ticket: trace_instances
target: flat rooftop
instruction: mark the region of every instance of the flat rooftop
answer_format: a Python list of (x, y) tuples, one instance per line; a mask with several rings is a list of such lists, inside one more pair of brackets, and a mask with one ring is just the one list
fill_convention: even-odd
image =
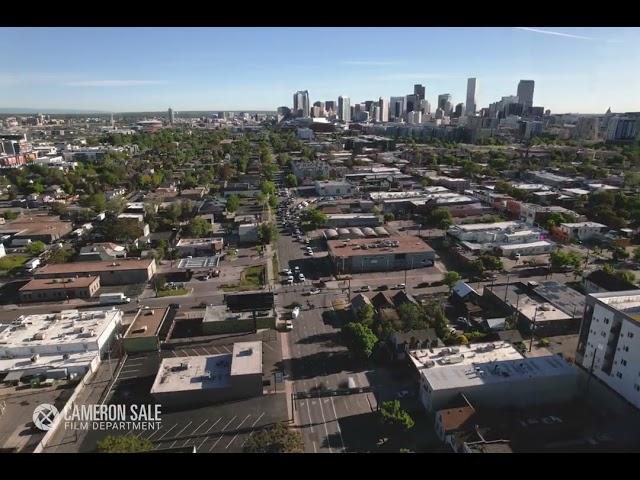
[(467, 224), (455, 225), (450, 228), (453, 230), (457, 229), (466, 232), (492, 230), (505, 230), (511, 228), (523, 228), (524, 226), (521, 222), (515, 221), (506, 221), (504, 222), (485, 223)]
[(471, 344), (454, 347), (443, 347), (428, 349), (419, 349), (410, 351), (409, 358), (417, 370), (420, 370), (425, 368), (434, 369), (449, 367), (454, 364), (463, 365), (471, 365), (474, 363), (481, 363), (493, 361), (516, 360), (524, 358), (510, 343), (502, 341), (491, 342)]
[(214, 256), (187, 258), (180, 259), (176, 268), (179, 269), (200, 269), (213, 268), (218, 266), (220, 257), (218, 255), (214, 255)]
[(557, 376), (574, 376), (578, 374), (576, 369), (556, 355), (547, 355), (549, 356), (526, 358), (482, 361), (478, 360), (467, 364), (461, 363), (439, 368), (423, 368), (420, 373), (434, 390), (443, 390), (459, 388), (465, 388), (482, 385), (520, 381), (530, 381), (535, 378), (545, 378)]
[(42, 267), (36, 271), (36, 275), (74, 273), (88, 273), (104, 271), (120, 271), (144, 269), (148, 269), (151, 264), (155, 260), (151, 259), (119, 259), (116, 261), (101, 261), (79, 262), (60, 264), (49, 264)]
[(231, 371), (231, 375), (262, 374), (263, 370), (262, 359), (262, 341), (252, 341), (250, 342), (240, 342), (234, 343), (232, 355)]
[(591, 228), (607, 228), (606, 225), (594, 222), (586, 221), (587, 222), (566, 223), (562, 223), (559, 225), (569, 228), (584, 228), (582, 227)]
[(12, 221), (6, 223), (0, 226), (0, 233), (16, 233), (22, 236), (29, 235), (47, 235), (62, 236), (72, 230), (72, 223), (60, 220), (59, 216), (43, 215), (33, 215), (27, 216), (23, 215)]
[(29, 348), (43, 349), (43, 347), (70, 344), (77, 344), (80, 350), (79, 344), (85, 344), (90, 348), (91, 344), (96, 344), (98, 339), (111, 323), (121, 316), (121, 312), (116, 310), (81, 311), (74, 310), (64, 310), (59, 313), (21, 316), (7, 328), (0, 332), (0, 357), (5, 357)]
[(177, 242), (176, 246), (178, 247), (182, 246), (203, 245), (212, 245), (213, 241), (212, 239), (208, 238), (182, 238)]
[[(369, 256), (407, 253), (430, 252), (434, 250), (420, 238), (413, 236), (391, 236), (381, 240), (363, 238), (345, 241), (343, 240), (330, 240), (327, 242), (329, 251), (335, 256), (343, 257), (368, 255)], [(367, 248), (365, 249), (361, 248), (364, 244)]]
[(98, 276), (90, 276), (86, 277), (72, 277), (49, 279), (34, 279), (30, 281), (18, 290), (22, 292), (41, 290), (49, 290), (67, 288), (71, 289), (76, 288), (87, 288), (99, 278)]
[(527, 243), (511, 244), (504, 244), (500, 246), (500, 249), (504, 251), (515, 251), (530, 248), (548, 246), (554, 245), (554, 243), (545, 240), (541, 240)]
[(230, 378), (232, 354), (218, 354), (220, 355), (206, 356), (178, 357), (165, 359), (161, 362), (158, 372), (151, 389), (151, 393), (162, 393), (184, 391), (193, 391), (217, 388), (226, 388), (230, 386)]
[(637, 321), (640, 321), (640, 289), (638, 290), (632, 290), (616, 292), (607, 292), (591, 294), (588, 296), (595, 298), (599, 301), (623, 313)]
[(486, 286), (495, 296), (513, 308), (517, 306), (520, 314), (532, 321), (535, 316), (536, 322), (541, 322), (557, 320), (568, 320), (573, 317), (573, 312), (575, 307), (575, 315), (578, 316), (582, 314), (584, 306), (580, 306), (579, 294), (574, 291), (577, 296), (566, 290), (573, 290), (568, 287), (552, 282), (540, 282), (554, 284), (543, 288), (539, 294), (537, 289), (531, 289), (519, 282), (514, 283)]
[(148, 337), (156, 335), (161, 325), (169, 310), (169, 306), (164, 308), (140, 309), (134, 320), (129, 327), (124, 338), (139, 338)]

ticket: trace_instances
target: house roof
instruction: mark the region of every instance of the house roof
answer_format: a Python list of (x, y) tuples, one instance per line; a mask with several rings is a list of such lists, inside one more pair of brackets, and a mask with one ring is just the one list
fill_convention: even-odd
[(460, 298), (464, 298), (467, 295), (472, 292), (477, 296), (478, 295), (477, 291), (473, 289), (470, 285), (461, 280), (454, 285), (453, 290)]
[(420, 342), (437, 340), (438, 338), (435, 329), (430, 328), (423, 329), (411, 330), (404, 332), (395, 332), (394, 336), (396, 340), (396, 343), (410, 342), (412, 338)]
[(372, 303), (370, 299), (366, 296), (362, 294), (357, 294), (351, 301), (351, 308), (355, 310), (359, 310), (365, 306), (366, 305), (372, 305)]
[(475, 416), (476, 412), (474, 408), (470, 406), (461, 407), (439, 410), (438, 413), (441, 417), (441, 422), (445, 432), (450, 432), (462, 429), (464, 429)]
[(371, 298), (371, 302), (375, 309), (379, 310), (385, 308), (394, 308), (394, 304), (384, 292), (379, 292)]
[(415, 305), (419, 305), (417, 301), (412, 295), (407, 293), (403, 290), (393, 295), (392, 300), (396, 307), (400, 307), (402, 305), (406, 303), (411, 303)]

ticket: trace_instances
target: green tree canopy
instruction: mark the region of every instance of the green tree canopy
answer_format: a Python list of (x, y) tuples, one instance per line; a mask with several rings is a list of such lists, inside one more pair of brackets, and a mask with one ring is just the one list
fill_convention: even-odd
[(244, 448), (244, 453), (303, 453), (304, 447), (301, 432), (293, 430), (283, 423), (277, 423), (277, 424), (254, 433), (248, 438)]
[(356, 358), (363, 359), (369, 359), (378, 340), (372, 330), (367, 326), (361, 323), (355, 322), (349, 322), (342, 329), (343, 337), (351, 355)]
[(97, 443), (97, 450), (101, 453), (138, 453), (151, 451), (153, 448), (153, 444), (148, 440), (131, 435), (119, 436), (111, 436), (111, 435), (104, 438)]
[(448, 271), (444, 276), (444, 283), (449, 287), (449, 291), (451, 291), (456, 283), (461, 280), (461, 277), (459, 273), (454, 271)]
[(206, 220), (202, 218), (196, 217), (190, 220), (186, 228), (186, 232), (188, 236), (196, 238), (208, 237), (211, 233), (211, 224)]
[(415, 423), (409, 413), (403, 409), (401, 407), (399, 400), (392, 400), (383, 402), (380, 409), (380, 417), (383, 424), (388, 426), (395, 430), (408, 431), (414, 427)]
[(228, 197), (226, 207), (229, 212), (235, 212), (238, 208), (240, 203), (240, 199), (238, 195), (234, 194), (233, 194)]
[(38, 255), (41, 253), (45, 250), (46, 246), (42, 241), (36, 241), (29, 244), (25, 247), (25, 251), (30, 254), (36, 256), (34, 255)]
[(356, 317), (357, 321), (369, 327), (372, 325), (374, 317), (374, 310), (371, 304), (364, 304), (357, 313)]
[(288, 187), (297, 187), (298, 183), (297, 178), (295, 175), (290, 173), (285, 178), (285, 185)]

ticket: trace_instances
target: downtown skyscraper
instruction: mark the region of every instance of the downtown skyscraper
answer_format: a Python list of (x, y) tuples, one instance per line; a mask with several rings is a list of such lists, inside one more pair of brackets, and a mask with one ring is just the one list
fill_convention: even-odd
[(351, 110), (350, 101), (349, 97), (338, 96), (338, 117), (340, 121), (346, 123), (351, 121)]
[(310, 117), (310, 104), (308, 91), (297, 91), (293, 97), (293, 107), (294, 115), (304, 117)]
[(466, 107), (465, 111), (466, 115), (474, 115), (477, 110), (477, 100), (478, 86), (478, 82), (476, 78), (468, 78), (467, 85), (466, 103)]
[(534, 80), (520, 80), (517, 90), (517, 96), (519, 100), (519, 103), (523, 104), (526, 108), (531, 108), (533, 105), (534, 88), (535, 84)]

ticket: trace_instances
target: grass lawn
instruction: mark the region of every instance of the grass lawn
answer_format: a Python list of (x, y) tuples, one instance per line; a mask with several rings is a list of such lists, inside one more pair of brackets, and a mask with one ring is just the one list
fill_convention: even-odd
[(7, 272), (20, 267), (27, 261), (29, 257), (25, 255), (8, 255), (0, 259), (0, 272)]
[(170, 289), (158, 290), (157, 295), (157, 297), (178, 296), (180, 296), (188, 294), (188, 290), (184, 288), (180, 288), (176, 289)]
[(245, 269), (242, 272), (239, 284), (233, 285), (222, 285), (221, 288), (224, 291), (238, 291), (255, 290), (261, 288), (263, 285), (263, 280), (266, 275), (265, 267), (261, 265), (257, 266), (252, 266)]

